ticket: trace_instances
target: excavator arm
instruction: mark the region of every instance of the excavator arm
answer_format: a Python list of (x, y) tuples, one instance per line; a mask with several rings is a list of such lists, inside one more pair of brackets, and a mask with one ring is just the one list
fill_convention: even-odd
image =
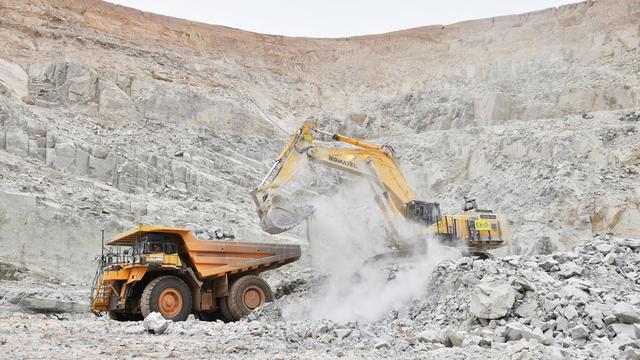
[[(393, 232), (394, 226), (390, 212), (405, 215), (407, 203), (415, 200), (415, 194), (398, 168), (392, 147), (372, 144), (338, 134), (331, 134), (318, 130), (312, 123), (305, 123), (302, 128), (292, 135), (287, 145), (275, 162), (271, 169), (260, 185), (251, 193), (256, 205), (262, 228), (267, 232), (273, 234), (283, 232), (297, 225), (313, 211), (301, 204), (291, 203), (278, 193), (278, 189), (294, 177), (301, 159), (305, 157), (314, 162), (361, 177), (367, 178), (371, 184), (375, 184), (376, 201)], [(313, 145), (314, 134), (330, 135), (333, 140), (352, 145), (354, 148), (332, 148)]]
[[(397, 214), (409, 221), (419, 225), (418, 233), (428, 233), (438, 236), (441, 240), (468, 248), (472, 252), (482, 252), (504, 245), (508, 237), (506, 220), (501, 216), (489, 210), (478, 210), (474, 202), (467, 201), (461, 215), (441, 215), (439, 204), (416, 200), (416, 196), (403, 175), (397, 164), (394, 151), (390, 146), (373, 144), (338, 134), (329, 133), (318, 129), (311, 123), (307, 122), (292, 136), (259, 186), (251, 192), (263, 230), (272, 234), (281, 233), (298, 225), (312, 213), (313, 209), (306, 204), (297, 203), (282, 187), (291, 181), (302, 167), (300, 162), (304, 159), (317, 163), (367, 179), (374, 192), (376, 202), (388, 225), (392, 238), (397, 234), (395, 220)], [(328, 136), (335, 141), (351, 145), (352, 147), (330, 147), (314, 145), (313, 141), (316, 134)]]

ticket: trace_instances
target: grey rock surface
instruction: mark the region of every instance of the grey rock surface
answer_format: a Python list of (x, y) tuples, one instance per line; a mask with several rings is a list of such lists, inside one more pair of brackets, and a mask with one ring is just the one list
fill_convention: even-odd
[[(640, 334), (638, 324), (625, 324), (615, 315), (632, 312), (639, 288), (634, 279), (629, 279), (619, 266), (640, 263), (640, 251), (628, 252), (627, 264), (601, 263), (594, 267), (585, 267), (582, 274), (567, 278), (554, 271), (547, 272), (537, 265), (551, 258), (572, 258), (575, 263), (583, 263), (594, 257), (599, 241), (611, 240), (608, 234), (584, 242), (572, 253), (558, 252), (548, 255), (496, 257), (490, 260), (463, 258), (441, 262), (433, 271), (433, 278), (419, 294), (372, 322), (341, 322), (293, 317), (289, 311), (300, 301), (323, 297), (321, 284), (328, 279), (312, 271), (296, 268), (278, 270), (268, 274), (267, 278), (273, 288), (285, 288), (274, 301), (263, 306), (241, 321), (230, 323), (202, 321), (191, 316), (186, 322), (171, 323), (154, 313), (144, 321), (117, 322), (84, 313), (68, 312), (63, 307), (41, 315), (16, 306), (25, 297), (24, 282), (31, 282), (30, 287), (42, 287), (34, 271), (6, 265), (0, 269), (14, 280), (1, 283), (0, 312), (0, 334), (9, 341), (9, 349), (20, 354), (25, 348), (10, 339), (24, 338), (30, 323), (46, 327), (47, 335), (76, 351), (88, 354), (99, 351), (114, 355), (121, 354), (117, 347), (99, 346), (99, 350), (86, 346), (105, 336), (128, 345), (128, 349), (153, 353), (158, 344), (170, 341), (176, 352), (189, 349), (197, 354), (206, 353), (193, 345), (207, 338), (208, 350), (240, 357), (259, 356), (276, 357), (297, 354), (319, 358), (329, 353), (344, 357), (383, 357), (394, 356), (405, 358), (426, 357), (499, 358), (516, 356), (526, 353), (537, 358), (588, 357), (619, 357), (633, 349)], [(512, 308), (502, 318), (492, 320), (478, 319), (471, 307), (473, 294), (490, 284), (498, 285), (483, 289), (483, 295), (498, 288), (508, 293), (507, 285), (515, 292)], [(44, 292), (56, 301), (77, 302), (86, 296), (86, 288), (79, 285), (54, 285), (51, 279), (51, 289)], [(558, 290), (569, 287), (583, 291), (587, 296), (562, 296)], [(544, 304), (521, 314), (514, 310), (532, 303)], [(162, 336), (145, 335), (148, 330), (157, 327)], [(618, 253), (627, 247), (615, 244), (612, 250)], [(34, 344), (30, 351), (49, 351)], [(62, 297), (56, 287), (63, 287), (67, 297)], [(472, 277), (483, 279), (479, 282), (467, 282)], [(515, 279), (527, 279), (527, 286), (516, 286), (524, 281)], [(625, 305), (614, 306), (623, 303), (616, 299), (629, 299)], [(299, 348), (290, 348), (292, 343), (299, 344)], [(206, 229), (196, 229), (202, 234), (207, 233)]]
[(151, 334), (160, 335), (166, 332), (168, 328), (170, 321), (164, 319), (160, 313), (156, 312), (152, 312), (144, 319), (143, 324), (144, 329)]
[(640, 309), (628, 303), (621, 302), (616, 304), (613, 308), (613, 314), (617, 317), (619, 321), (629, 324), (640, 323)]
[(18, 303), (24, 310), (42, 313), (86, 313), (88, 310), (88, 305), (76, 303), (76, 302), (52, 299), (33, 297), (24, 297)]
[(488, 281), (479, 283), (473, 293), (470, 304), (470, 311), (477, 317), (483, 319), (495, 319), (503, 317), (511, 310), (515, 300), (515, 291), (509, 284), (493, 282)]
[(17, 64), (12, 63), (0, 57), (0, 95), (4, 94), (13, 96), (20, 99), (28, 95), (28, 75), (24, 69)]
[[(531, 13), (347, 39), (315, 39), (275, 37), (145, 14), (102, 2), (5, 0), (0, 5), (0, 239), (0, 347), (14, 358), (128, 358), (133, 353), (151, 357), (208, 357), (288, 359), (362, 358), (563, 359), (638, 357), (637, 322), (640, 234), (639, 56), (639, 0), (589, 1)], [(333, 284), (318, 270), (303, 227), (275, 236), (261, 232), (249, 192), (259, 183), (293, 130), (310, 118), (323, 129), (394, 146), (400, 167), (420, 199), (439, 202), (445, 213), (458, 213), (464, 195), (476, 197), (480, 206), (507, 215), (512, 239), (488, 259), (466, 257), (437, 261), (409, 281), (411, 291), (368, 292), (359, 299), (394, 300), (368, 321), (334, 321), (293, 311), (301, 302), (323, 299)], [(278, 298), (236, 323), (200, 321), (193, 317), (179, 324), (159, 321), (163, 336), (148, 334), (142, 321), (117, 322), (84, 313), (102, 228), (108, 237), (142, 223), (189, 227), (203, 240), (230, 239), (302, 244), (304, 256), (298, 263), (264, 274)], [(405, 265), (385, 270), (384, 286), (395, 287)], [(315, 178), (341, 185), (346, 178), (320, 170)], [(350, 307), (342, 296), (344, 312), (368, 309)]]

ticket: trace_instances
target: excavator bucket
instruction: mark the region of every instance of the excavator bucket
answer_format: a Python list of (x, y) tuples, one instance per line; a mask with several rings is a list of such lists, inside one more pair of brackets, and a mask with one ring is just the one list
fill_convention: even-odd
[(313, 207), (308, 205), (299, 205), (287, 200), (276, 194), (261, 191), (252, 193), (253, 198), (256, 203), (258, 216), (259, 215), (261, 228), (266, 232), (272, 234), (277, 234), (291, 229), (297, 226), (313, 213)]

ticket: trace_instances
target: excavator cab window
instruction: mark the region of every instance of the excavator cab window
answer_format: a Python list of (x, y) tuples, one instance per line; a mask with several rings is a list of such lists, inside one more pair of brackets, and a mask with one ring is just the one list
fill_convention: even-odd
[(468, 199), (465, 195), (464, 200), (463, 211), (467, 211), (476, 209), (477, 211), (477, 207), (476, 200), (474, 199)]
[(406, 218), (411, 221), (416, 222), (428, 226), (438, 221), (441, 217), (440, 207), (438, 203), (418, 201), (412, 201), (406, 204)]

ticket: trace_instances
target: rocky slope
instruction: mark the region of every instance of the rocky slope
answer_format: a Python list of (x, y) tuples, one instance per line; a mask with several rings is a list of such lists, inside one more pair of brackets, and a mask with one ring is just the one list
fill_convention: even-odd
[[(0, 48), (0, 83), (6, 95), (1, 100), (3, 165), (25, 169), (6, 173), (7, 178), (28, 177), (30, 183), (4, 181), (7, 202), (16, 197), (20, 206), (45, 218), (56, 211), (71, 219), (82, 218), (81, 235), (52, 231), (53, 237), (89, 238), (100, 227), (112, 232), (141, 221), (229, 226), (246, 238), (262, 238), (246, 194), (264, 172), (282, 144), (283, 134), (267, 120), (267, 116), (289, 131), (311, 116), (327, 129), (370, 138), (385, 135), (380, 141), (394, 143), (405, 166), (413, 171), (413, 183), (423, 198), (440, 200), (448, 211), (456, 211), (463, 194), (476, 195), (484, 206), (508, 213), (515, 230), (510, 252), (531, 252), (570, 245), (590, 232), (611, 228), (623, 235), (637, 235), (639, 214), (637, 121), (619, 121), (627, 112), (577, 115), (598, 110), (629, 109), (638, 105), (640, 35), (636, 20), (640, 7), (637, 1), (586, 2), (533, 13), (347, 39), (309, 39), (268, 36), (159, 16), (96, 1), (42, 2), (5, 1), (0, 8), (3, 44)], [(79, 241), (69, 241), (63, 256), (72, 256)], [(29, 252), (29, 247), (11, 242), (12, 250)], [(74, 190), (72, 195), (48, 190), (60, 187)], [(166, 217), (160, 208), (187, 215)], [(24, 238), (42, 238), (34, 228)], [(8, 219), (4, 229), (21, 228)], [(155, 203), (162, 197), (173, 200), (163, 206)]]
[[(126, 102), (126, 94), (133, 102), (139, 116), (149, 118), (196, 120), (212, 126), (258, 126), (262, 118), (252, 102), (289, 129), (294, 129), (302, 118), (312, 117), (371, 134), (417, 132), (501, 123), (516, 119), (531, 120), (556, 117), (571, 113), (619, 109), (637, 106), (639, 89), (637, 48), (640, 37), (636, 21), (640, 10), (637, 1), (591, 1), (525, 14), (472, 21), (446, 26), (432, 26), (386, 34), (342, 39), (312, 39), (269, 36), (149, 14), (98, 1), (71, 1), (57, 0), (37, 3), (9, 0), (1, 8), (4, 42), (0, 54), (29, 71), (34, 62), (64, 60), (92, 67), (126, 93), (119, 93), (105, 82), (99, 89)], [(135, 112), (132, 106), (124, 106), (114, 118), (129, 118)], [(93, 104), (87, 111), (95, 113), (97, 99), (68, 99)], [(228, 117), (240, 119), (223, 124)]]
[[(464, 194), (476, 197), (480, 205), (508, 215), (513, 240), (495, 255), (536, 255), (573, 249), (596, 233), (610, 232), (621, 238), (640, 238), (640, 26), (640, 2), (636, 0), (584, 2), (539, 12), (345, 39), (312, 39), (269, 36), (160, 16), (98, 1), (36, 1), (8, 0), (0, 2), (0, 229), (0, 285), (5, 319), (25, 325), (0, 338), (0, 347), (26, 334), (81, 332), (89, 326), (102, 329), (88, 338), (105, 338), (116, 332), (142, 332), (142, 324), (117, 324), (73, 314), (71, 324), (38, 315), (24, 315), (21, 311), (80, 311), (99, 250), (100, 228), (109, 236), (140, 223), (188, 226), (201, 231), (222, 228), (245, 240), (299, 242), (309, 254), (303, 228), (275, 237), (261, 232), (248, 192), (260, 181), (288, 137), (278, 127), (290, 132), (308, 118), (317, 121), (323, 128), (394, 145), (405, 173), (422, 199), (440, 201), (445, 211), (457, 212)], [(245, 357), (254, 347), (243, 340), (252, 330), (278, 346), (268, 356), (293, 357), (303, 347), (309, 356), (456, 356), (501, 357), (505, 346), (518, 354), (524, 346), (497, 329), (508, 324), (475, 322), (461, 294), (451, 306), (462, 307), (455, 317), (445, 305), (399, 316), (397, 330), (392, 319), (361, 325), (283, 318), (267, 311), (261, 317), (235, 325), (190, 323), (184, 335), (171, 324), (175, 351), (191, 346), (191, 335), (221, 333), (222, 345), (201, 351), (223, 351)], [(561, 330), (546, 323), (558, 318), (545, 308), (543, 325), (511, 314), (502, 321), (515, 321), (528, 327), (525, 333), (545, 334), (530, 356), (589, 356), (597, 353), (572, 335), (573, 328), (585, 326), (589, 337), (615, 340), (613, 323), (585, 322), (581, 303), (576, 305), (580, 318)], [(470, 348), (452, 348), (450, 340), (419, 340), (417, 335), (428, 321), (443, 327), (460, 325)], [(288, 279), (321, 283), (308, 257), (270, 277), (273, 286)], [(551, 270), (554, 281), (537, 286), (602, 287), (609, 273), (630, 274), (628, 265), (607, 262), (605, 275), (586, 273), (591, 285), (570, 284)], [(529, 259), (513, 266), (511, 258), (498, 258), (492, 266), (503, 269), (510, 283), (529, 269)], [(619, 282), (618, 299), (638, 305), (625, 291), (631, 285)], [(163, 338), (145, 337), (137, 343), (141, 351)], [(611, 253), (625, 259), (634, 257), (622, 245)], [(114, 356), (128, 356), (108, 346), (93, 349)], [(436, 283), (450, 272), (431, 265)], [(596, 292), (588, 292), (590, 302), (611, 303)], [(436, 292), (433, 304), (443, 304), (449, 295)], [(400, 304), (422, 297), (421, 290)], [(274, 307), (288, 303), (286, 295)], [(50, 351), (34, 344), (33, 351)], [(304, 297), (316, 298), (308, 288)], [(588, 265), (593, 253), (581, 260)], [(351, 353), (344, 350), (363, 343)]]

